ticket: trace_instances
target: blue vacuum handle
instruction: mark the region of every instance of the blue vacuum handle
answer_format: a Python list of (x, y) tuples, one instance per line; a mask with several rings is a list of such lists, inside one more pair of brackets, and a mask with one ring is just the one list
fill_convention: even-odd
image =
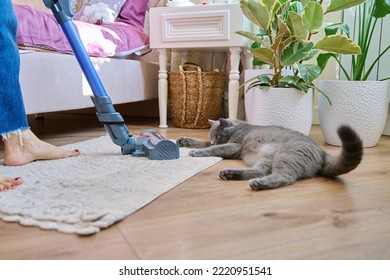
[[(127, 128), (121, 115), (116, 112), (110, 98), (106, 92), (97, 73), (77, 32), (72, 20), (73, 14), (69, 0), (43, 0), (47, 8), (51, 9), (57, 21), (60, 25), (68, 40), (79, 64), (92, 90), (94, 96), (91, 97), (97, 111), (97, 116), (100, 122), (103, 123), (113, 142), (121, 147), (123, 154), (131, 154), (134, 156), (146, 156), (150, 159), (160, 160), (167, 159), (174, 159), (179, 158), (179, 149), (176, 144), (169, 140), (159, 139), (162, 137), (157, 137), (156, 133), (149, 135), (151, 137), (138, 137), (130, 136)], [(157, 141), (152, 143), (152, 139)]]
[(69, 0), (43, 0), (44, 3), (47, 8), (51, 9), (58, 23), (61, 24), (66, 21), (71, 20), (74, 14), (71, 8), (71, 5)]
[(77, 32), (72, 20), (73, 14), (69, 0), (43, 0), (47, 8), (51, 9), (56, 19), (60, 25), (68, 40), (79, 64), (92, 90), (94, 96), (91, 97), (97, 111), (98, 118), (104, 125), (114, 143), (122, 147), (122, 153), (131, 153), (134, 151), (137, 144), (137, 139), (129, 136), (128, 130), (121, 115), (115, 111), (110, 98), (106, 92), (98, 75)]

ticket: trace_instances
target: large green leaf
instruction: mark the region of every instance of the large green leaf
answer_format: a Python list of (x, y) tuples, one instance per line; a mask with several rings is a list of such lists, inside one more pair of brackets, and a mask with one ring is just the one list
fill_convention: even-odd
[(304, 26), (301, 16), (294, 12), (289, 12), (288, 15), (287, 21), (287, 25), (291, 33), (291, 35), (296, 37), (300, 39), (306, 40), (308, 36), (308, 32)]
[(252, 33), (244, 31), (237, 31), (236, 33), (243, 36), (247, 38), (264, 46), (266, 46), (265, 42), (258, 36)]
[(275, 3), (274, 7), (273, 5), (273, 10), (271, 12), (273, 18), (281, 8), (282, 7), (282, 3), (278, 0), (276, 0)]
[(321, 28), (323, 24), (323, 10), (320, 4), (314, 1), (310, 2), (305, 6), (304, 11), (302, 15), (302, 21), (305, 28), (311, 34)]
[(343, 10), (348, 8), (353, 7), (362, 3), (366, 1), (367, 0), (331, 0), (327, 8), (325, 13), (333, 12)]
[(280, 16), (277, 17), (278, 20), (278, 24), (279, 34), (283, 34), (283, 39), (285, 39), (291, 36), (291, 33), (288, 27)]
[(372, 15), (376, 18), (380, 18), (384, 17), (389, 14), (390, 14), (390, 0), (375, 0), (374, 3), (374, 7)]
[(319, 49), (327, 52), (331, 52), (341, 54), (352, 54), (357, 55), (361, 54), (361, 50), (359, 46), (353, 41), (350, 39), (340, 35), (330, 35), (332, 36), (325, 37), (318, 41), (316, 45), (315, 46), (316, 49)]
[(271, 15), (269, 11), (267, 9), (261, 2), (254, 0), (241, 0), (240, 2), (240, 6), (242, 11), (246, 18), (247, 18), (253, 23), (261, 28), (268, 31), (271, 20)]
[(307, 93), (308, 91), (312, 86), (312, 85), (307, 83), (301, 78), (297, 76), (290, 75), (282, 77), (278, 81), (278, 85), (279, 87), (290, 88), (295, 88), (302, 92)]
[[(252, 65), (255, 66), (261, 66), (267, 64), (267, 63), (256, 58), (253, 58), (252, 61)], [(260, 48), (261, 46), (261, 44), (257, 42), (253, 42), (250, 47), (250, 49)]]
[(270, 11), (273, 16), (274, 9), (275, 11), (275, 6), (280, 6), (280, 2), (277, 0), (265, 0), (261, 1), (265, 7), (266, 7), (268, 11)]
[(266, 48), (255, 48), (257, 49), (252, 49), (251, 52), (254, 57), (267, 63), (267, 64), (274, 65), (274, 59), (275, 55), (273, 50)]
[(331, 35), (335, 35), (338, 31), (339, 30), (347, 35), (347, 37), (350, 37), (350, 32), (349, 27), (347, 24), (341, 23), (334, 23), (328, 24), (330, 23), (325, 23), (323, 27), (325, 30), (325, 35), (327, 36)]
[(288, 46), (284, 48), (281, 54), (281, 64), (284, 66), (290, 66), (304, 59), (310, 52), (313, 49), (314, 43), (310, 42), (298, 41), (292, 41)]
[(259, 66), (268, 65), (267, 63), (263, 61), (256, 58), (253, 58), (252, 63), (253, 66)]
[(304, 59), (306, 61), (311, 59), (317, 56), (320, 52), (320, 50), (318, 49), (312, 49)]
[(302, 4), (304, 8), (307, 4), (308, 3), (313, 1), (311, 0), (300, 0), (300, 1)]
[(310, 84), (321, 74), (321, 70), (319, 66), (311, 64), (298, 64), (298, 66), (300, 77), (306, 81), (306, 83)]
[(280, 45), (283, 37), (283, 35), (280, 35), (276, 37), (272, 46), (271, 45), (271, 49), (275, 51), (276, 52)]
[(320, 67), (321, 71), (322, 72), (325, 68), (328, 62), (331, 57), (337, 58), (337, 54), (331, 53), (322, 53), (324, 54), (320, 54), (317, 58), (317, 65)]
[(281, 87), (290, 87), (294, 86), (295, 87), (300, 81), (304, 81), (300, 77), (293, 75), (282, 76), (278, 81), (278, 85)]
[(261, 89), (266, 89), (272, 86), (273, 86), (272, 80), (271, 80), (269, 76), (264, 74), (265, 75), (260, 75), (252, 78), (245, 82), (245, 84), (250, 83), (247, 88), (246, 92), (247, 92), (253, 88), (255, 87), (259, 87)]
[(302, 15), (304, 8), (304, 7), (300, 1), (291, 1), (290, 5), (288, 9), (288, 12), (294, 12), (300, 15)]

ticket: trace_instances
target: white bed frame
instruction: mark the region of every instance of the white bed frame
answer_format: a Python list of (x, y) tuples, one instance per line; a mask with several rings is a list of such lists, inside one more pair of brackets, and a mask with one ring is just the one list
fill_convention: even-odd
[[(28, 52), (26, 53), (21, 53), (21, 64), (20, 81), (27, 114), (32, 114), (58, 111), (80, 109), (94, 106), (90, 98), (92, 92), (87, 81), (82, 73), (81, 69), (77, 62), (76, 58), (72, 55), (44, 52)], [(129, 59), (107, 58), (91, 58), (92, 61), (105, 88), (113, 103), (118, 104), (154, 99), (158, 99), (158, 65), (155, 63)]]

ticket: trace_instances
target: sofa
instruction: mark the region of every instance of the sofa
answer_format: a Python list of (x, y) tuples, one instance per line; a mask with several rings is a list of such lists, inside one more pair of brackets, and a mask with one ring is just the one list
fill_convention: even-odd
[[(13, 1), (18, 23), (17, 42), (19, 46), (21, 62), (20, 80), (27, 114), (31, 114), (78, 109), (94, 107), (90, 98), (92, 92), (60, 27), (56, 22), (50, 10), (45, 7), (42, 1), (22, 0)], [(110, 14), (112, 22), (89, 22), (75, 12), (74, 23), (77, 30), (97, 72), (113, 104), (119, 104), (158, 99), (158, 65), (156, 57), (148, 48), (149, 40), (145, 19), (150, 3), (146, 0), (122, 0), (123, 5), (117, 14)], [(76, 3), (79, 9), (84, 3), (97, 2), (115, 2), (115, 6), (120, 1), (100, 0), (73, 0), (72, 4)]]

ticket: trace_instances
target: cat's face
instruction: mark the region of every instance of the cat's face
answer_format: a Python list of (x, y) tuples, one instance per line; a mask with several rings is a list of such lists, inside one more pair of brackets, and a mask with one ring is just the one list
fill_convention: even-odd
[(217, 121), (209, 120), (210, 125), (211, 123), (210, 134), (210, 141), (211, 145), (219, 145), (227, 143), (229, 141), (231, 133), (231, 130), (235, 123), (232, 121), (228, 119), (222, 119), (222, 118)]

